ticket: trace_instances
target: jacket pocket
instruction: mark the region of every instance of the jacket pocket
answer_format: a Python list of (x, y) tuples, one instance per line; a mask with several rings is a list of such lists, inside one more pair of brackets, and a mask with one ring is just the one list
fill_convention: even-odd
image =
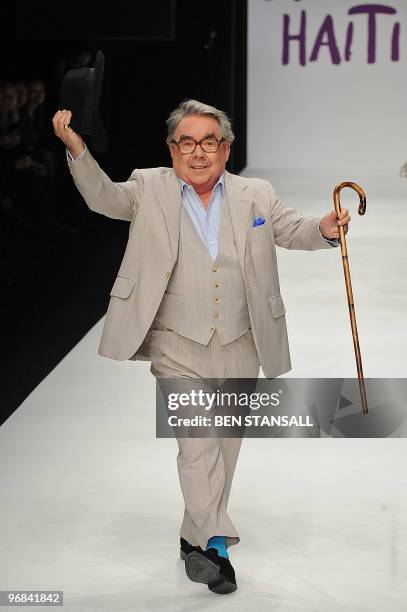
[(136, 280), (132, 278), (127, 277), (118, 275), (111, 290), (110, 295), (117, 297), (124, 298), (128, 298), (135, 284)]
[(267, 298), (269, 304), (271, 308), (271, 310), (273, 317), (277, 318), (285, 314), (286, 312), (283, 300), (282, 299), (281, 294), (277, 294), (277, 295)]

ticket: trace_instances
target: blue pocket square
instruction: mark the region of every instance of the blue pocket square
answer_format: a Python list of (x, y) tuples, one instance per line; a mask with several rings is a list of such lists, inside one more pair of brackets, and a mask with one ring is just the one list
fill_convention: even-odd
[(265, 219), (261, 217), (254, 219), (252, 227), (256, 227), (264, 224), (265, 223)]

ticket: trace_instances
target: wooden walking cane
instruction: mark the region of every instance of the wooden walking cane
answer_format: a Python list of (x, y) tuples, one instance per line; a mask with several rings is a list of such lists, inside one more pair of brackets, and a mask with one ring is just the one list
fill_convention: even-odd
[[(338, 226), (340, 239), (341, 251), (345, 280), (350, 318), (356, 361), (360, 393), (363, 413), (367, 414), (368, 410), (360, 350), (356, 322), (355, 312), (351, 282), (344, 226)], [(357, 192), (359, 196), (360, 202), (358, 210), (359, 215), (364, 215), (366, 208), (366, 196), (364, 190), (357, 184), (353, 182), (343, 182), (335, 187), (333, 194), (335, 210), (339, 216), (341, 211), (340, 198), (340, 192), (343, 188), (347, 187), (351, 188)]]

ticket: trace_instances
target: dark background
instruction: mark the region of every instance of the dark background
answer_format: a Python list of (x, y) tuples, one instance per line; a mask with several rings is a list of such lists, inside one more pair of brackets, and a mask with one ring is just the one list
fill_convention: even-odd
[[(184, 98), (195, 98), (226, 111), (231, 118), (236, 137), (227, 169), (238, 174), (246, 165), (246, 48), (247, 0), (207, 0), (204, 5), (183, 0), (165, 0), (155, 3), (144, 1), (121, 2), (116, 13), (110, 5), (75, 2), (64, 5), (44, 1), (18, 2), (13, 6), (3, 7), (0, 79), (14, 81), (40, 77), (46, 85), (45, 113), (49, 130), (47, 143), (55, 159), (56, 175), (55, 206), (58, 225), (55, 230), (32, 231), (3, 225), (2, 268), (0, 305), (2, 349), (0, 353), (2, 422), (14, 411), (33, 389), (99, 319), (106, 311), (111, 287), (124, 252), (128, 233), (128, 223), (108, 219), (89, 210), (74, 186), (66, 164), (64, 146), (53, 136), (51, 118), (58, 108), (60, 82), (71, 54), (85, 48), (94, 53), (101, 48), (105, 57), (105, 73), (100, 108), (110, 141), (107, 153), (93, 155), (112, 180), (126, 181), (134, 168), (171, 165), (166, 143), (166, 117)], [(30, 193), (25, 196), (24, 205), (30, 204)], [(40, 203), (33, 202), (33, 214)]]

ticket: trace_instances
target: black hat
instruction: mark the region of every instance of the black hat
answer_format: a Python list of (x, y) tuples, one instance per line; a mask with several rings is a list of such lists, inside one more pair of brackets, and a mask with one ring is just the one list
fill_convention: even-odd
[(82, 135), (91, 135), (91, 147), (98, 152), (103, 152), (107, 149), (108, 141), (108, 137), (98, 112), (98, 106), (102, 87), (104, 68), (104, 54), (98, 49), (95, 60), (94, 67), (87, 67), (69, 70), (65, 75), (62, 83), (61, 92), (60, 108), (72, 111), (72, 118), (70, 122), (72, 129)]

